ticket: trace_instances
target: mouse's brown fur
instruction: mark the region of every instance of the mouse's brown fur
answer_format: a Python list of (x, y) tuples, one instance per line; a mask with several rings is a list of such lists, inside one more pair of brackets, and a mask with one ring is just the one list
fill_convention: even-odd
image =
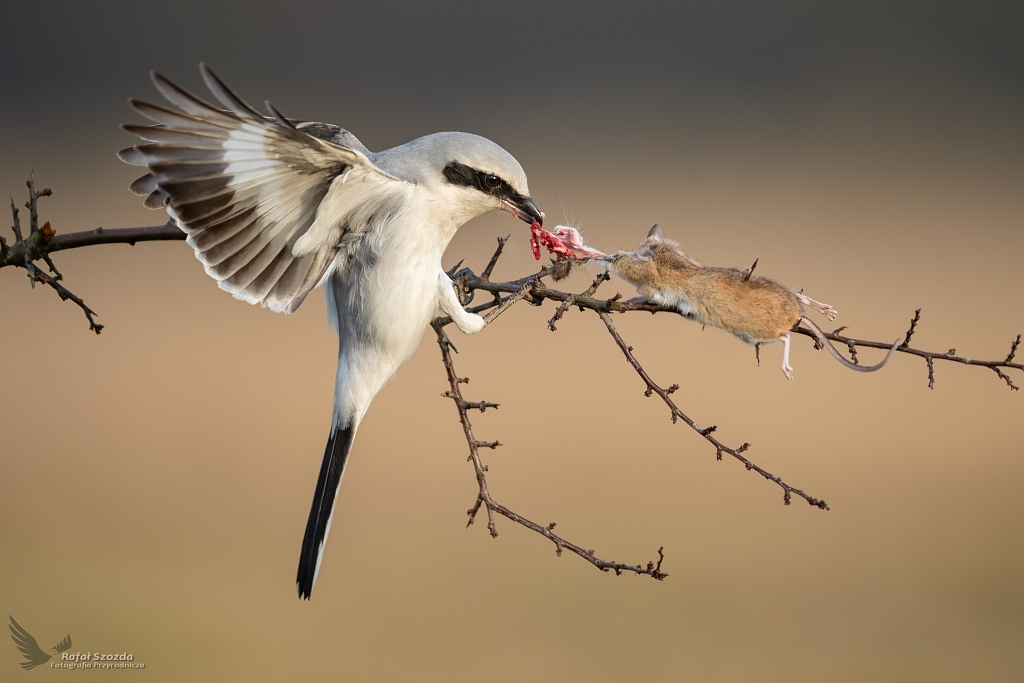
[(803, 315), (803, 304), (812, 307), (834, 320), (837, 314), (830, 306), (817, 302), (770, 279), (752, 275), (753, 266), (746, 270), (705, 266), (682, 251), (677, 243), (664, 238), (659, 227), (655, 225), (637, 250), (621, 252), (596, 260), (638, 288), (638, 292), (646, 299), (657, 304), (671, 307), (705, 325), (725, 330), (746, 343), (759, 344), (781, 340), (784, 344), (783, 373), (792, 380), (792, 368), (788, 365), (790, 331), (803, 319), (819, 340), (835, 358), (851, 369), (867, 372), (879, 369), (887, 363), (898, 343), (894, 345), (884, 360), (878, 365), (869, 367), (854, 365), (835, 350), (818, 327)]
[(803, 313), (801, 303), (796, 294), (777, 282), (764, 277), (748, 275), (747, 271), (731, 268), (707, 267), (684, 253), (676, 242), (660, 238), (660, 231), (655, 230), (634, 252), (621, 251), (602, 261), (609, 268), (634, 285), (642, 296), (663, 305), (687, 308), (684, 312), (703, 324), (730, 332), (743, 341), (750, 344), (771, 342), (796, 325)]

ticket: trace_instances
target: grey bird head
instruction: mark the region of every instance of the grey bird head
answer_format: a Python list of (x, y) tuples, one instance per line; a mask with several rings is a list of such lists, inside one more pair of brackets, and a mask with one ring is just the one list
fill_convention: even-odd
[(418, 183), (445, 197), (450, 206), (461, 213), (465, 220), (496, 210), (507, 211), (527, 223), (537, 222), (542, 224), (544, 216), (530, 196), (526, 175), (518, 161), (500, 146), (485, 138), (473, 134), (457, 132), (446, 132), (424, 136), (399, 147), (370, 155), (371, 160), (380, 168), (398, 177)]

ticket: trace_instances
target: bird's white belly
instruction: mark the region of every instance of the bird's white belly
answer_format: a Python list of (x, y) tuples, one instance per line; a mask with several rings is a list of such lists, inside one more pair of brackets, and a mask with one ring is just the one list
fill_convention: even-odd
[(346, 414), (350, 410), (360, 417), (376, 393), (415, 352), (426, 328), (437, 310), (437, 279), (444, 245), (429, 242), (426, 235), (406, 234), (405, 238), (391, 239), (375, 244), (373, 251), (357, 255), (347, 266), (331, 278), (328, 305), (335, 309), (340, 340), (336, 414)]
[(390, 256), (401, 263), (391, 264), (381, 269), (381, 273), (391, 273), (373, 284), (365, 297), (365, 317), (373, 331), (374, 343), (380, 344), (399, 366), (413, 356), (425, 329), (437, 310), (437, 280), (441, 254), (420, 252), (412, 253), (402, 250)]

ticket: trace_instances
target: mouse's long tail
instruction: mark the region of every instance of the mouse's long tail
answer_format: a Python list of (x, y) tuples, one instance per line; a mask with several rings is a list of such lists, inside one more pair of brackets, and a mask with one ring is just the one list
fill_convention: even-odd
[(853, 363), (840, 354), (825, 335), (822, 329), (805, 316), (801, 316), (800, 320), (806, 324), (825, 350), (838, 361), (846, 367), (859, 372), (873, 372), (881, 369), (887, 364), (900, 344), (900, 338), (896, 340), (882, 361), (875, 365), (871, 366), (864, 366)]

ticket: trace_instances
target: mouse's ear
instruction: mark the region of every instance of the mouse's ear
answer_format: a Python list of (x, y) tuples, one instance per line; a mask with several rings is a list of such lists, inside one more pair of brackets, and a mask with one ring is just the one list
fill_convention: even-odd
[(655, 224), (650, 230), (647, 236), (647, 239), (653, 239), (659, 242), (663, 241), (664, 239), (661, 229), (659, 224)]

